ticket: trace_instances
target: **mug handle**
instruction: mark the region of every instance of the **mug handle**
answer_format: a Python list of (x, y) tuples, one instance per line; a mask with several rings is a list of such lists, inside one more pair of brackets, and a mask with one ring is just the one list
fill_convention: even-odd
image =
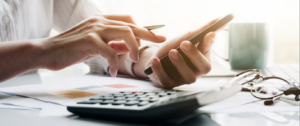
[[(228, 62), (229, 61), (229, 57), (227, 58), (225, 58), (221, 56), (214, 51), (214, 49), (212, 49), (212, 52), (218, 57)], [(221, 29), (223, 30), (228, 32), (228, 29)]]

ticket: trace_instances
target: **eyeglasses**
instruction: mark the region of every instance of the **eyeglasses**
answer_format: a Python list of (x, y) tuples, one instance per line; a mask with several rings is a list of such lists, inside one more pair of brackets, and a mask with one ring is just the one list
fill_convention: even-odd
[[(284, 98), (286, 98), (286, 99), (298, 101), (300, 100), (299, 98), (300, 92), (299, 86), (297, 86), (295, 82), (292, 82), (292, 80), (284, 79), (280, 77), (273, 76), (269, 77), (265, 77), (261, 76), (261, 72), (259, 70), (255, 69), (251, 69), (242, 72), (236, 75), (236, 77), (229, 81), (228, 84), (241, 84), (242, 86), (242, 91), (249, 91), (253, 97), (260, 99), (265, 100), (265, 104), (271, 104), (267, 102), (269, 102), (273, 103), (274, 101), (280, 99), (278, 98), (283, 98), (280, 96), (289, 96)], [(291, 94), (295, 96), (293, 99), (291, 96)], [(265, 81), (267, 80), (274, 80), (272, 81)]]

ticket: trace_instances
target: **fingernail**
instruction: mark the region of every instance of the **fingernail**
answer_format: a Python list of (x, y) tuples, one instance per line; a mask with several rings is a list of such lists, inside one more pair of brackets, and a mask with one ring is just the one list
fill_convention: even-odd
[(189, 42), (183, 42), (182, 46), (185, 51), (189, 51), (191, 48), (191, 43)]
[(132, 61), (129, 54), (128, 54), (126, 58), (125, 59), (126, 61), (131, 62)]
[(179, 58), (178, 55), (177, 51), (173, 49), (172, 49), (170, 53), (171, 57), (175, 60), (177, 60)]
[(131, 62), (133, 62), (137, 63), (139, 59), (139, 54), (137, 53), (138, 54), (134, 54), (130, 53), (126, 58), (125, 60)]
[(158, 58), (154, 58), (153, 61), (154, 66), (155, 65), (159, 65), (159, 61), (160, 62)]
[(135, 63), (137, 63), (139, 60), (139, 52), (138, 54), (137, 52), (136, 57)]
[(112, 68), (112, 66), (109, 70), (111, 71), (109, 71), (111, 76), (115, 78), (117, 75), (118, 69), (116, 68)]

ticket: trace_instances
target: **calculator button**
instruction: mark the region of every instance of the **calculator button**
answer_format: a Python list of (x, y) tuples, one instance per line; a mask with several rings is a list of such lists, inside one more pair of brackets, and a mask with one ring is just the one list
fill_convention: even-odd
[(152, 102), (155, 102), (159, 100), (158, 98), (153, 98), (148, 101)]
[(161, 97), (167, 96), (167, 94), (165, 93), (159, 93), (158, 96)]
[(139, 98), (135, 97), (131, 97), (133, 98), (126, 98), (126, 100), (137, 100)]
[(143, 106), (149, 104), (149, 102), (147, 101), (143, 101), (139, 103), (138, 102), (138, 106)]
[(135, 105), (139, 103), (138, 101), (129, 101), (125, 103), (125, 106), (131, 106)]
[(77, 104), (94, 104), (102, 102), (102, 100), (94, 100), (92, 101), (85, 101), (77, 102)]
[(109, 104), (115, 102), (112, 100), (106, 100), (99, 103), (102, 105), (104, 105)]
[(147, 96), (150, 98), (159, 98), (159, 96), (155, 95), (151, 96)]
[(127, 94), (132, 94), (132, 92), (128, 91), (122, 91), (119, 93), (122, 93), (126, 95)]
[(116, 101), (111, 104), (113, 105), (120, 105), (125, 103), (127, 101), (123, 100), (118, 100), (120, 101)]
[(102, 98), (113, 98), (115, 96), (105, 96)]
[(156, 94), (163, 93), (163, 91), (155, 91), (154, 93)]
[(131, 94), (130, 95), (126, 95), (124, 96), (129, 98), (130, 97), (135, 97), (135, 95)]
[(113, 97), (115, 95), (111, 94), (107, 94), (109, 95), (104, 95), (101, 97)]
[(115, 98), (113, 97), (105, 97), (102, 99), (107, 100), (111, 100)]
[(143, 93), (134, 93), (136, 96), (143, 95)]
[(115, 98), (113, 99), (115, 100), (123, 100), (127, 97), (117, 97)]
[(143, 98), (148, 96), (146, 95), (141, 95), (137, 96), (139, 98)]
[(146, 92), (142, 92), (145, 94), (154, 93), (153, 91), (144, 91)]
[(90, 100), (103, 100), (103, 98), (101, 97), (97, 97), (99, 98), (90, 98)]
[(173, 95), (177, 93), (174, 91), (166, 91), (168, 92), (164, 92), (168, 95)]
[(118, 94), (114, 94), (115, 97), (124, 96), (126, 94), (119, 93)]
[(146, 95), (150, 96), (157, 95), (155, 93), (147, 93)]
[(148, 97), (146, 98), (139, 98), (140, 101), (147, 101), (151, 99)]
[(142, 91), (134, 91), (131, 93), (142, 93)]

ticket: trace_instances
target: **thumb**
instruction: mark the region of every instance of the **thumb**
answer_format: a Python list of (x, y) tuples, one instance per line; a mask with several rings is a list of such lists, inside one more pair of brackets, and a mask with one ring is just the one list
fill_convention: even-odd
[(197, 46), (198, 49), (206, 58), (210, 60), (210, 50), (212, 45), (213, 45), (216, 34), (215, 32), (210, 32), (206, 34), (204, 38), (202, 43)]

